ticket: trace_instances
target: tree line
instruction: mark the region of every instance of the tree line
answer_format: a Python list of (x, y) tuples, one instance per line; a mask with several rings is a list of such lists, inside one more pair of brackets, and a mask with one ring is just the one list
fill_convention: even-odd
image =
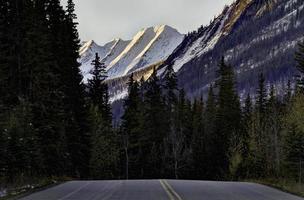
[[(129, 83), (129, 95), (124, 104), (125, 109), (120, 130), (121, 138), (123, 138), (124, 149), (122, 153), (124, 162), (125, 178), (157, 178), (161, 177), (170, 178), (213, 180), (237, 180), (267, 178), (285, 178), (301, 182), (303, 178), (303, 172), (304, 134), (301, 123), (304, 110), (303, 99), (302, 79), (300, 77), (297, 87), (293, 87), (290, 81), (286, 86), (283, 94), (278, 94), (274, 86), (267, 85), (263, 73), (258, 77), (259, 83), (255, 94), (250, 94), (241, 102), (236, 88), (237, 84), (232, 65), (226, 64), (223, 57), (218, 67), (218, 78), (216, 82), (210, 85), (208, 96), (199, 98), (192, 101), (188, 100), (183, 90), (177, 88), (177, 78), (171, 66), (167, 68), (163, 79), (159, 79), (155, 71), (147, 81), (135, 82), (131, 76)], [(303, 45), (301, 45), (297, 58), (299, 64), (298, 68), (303, 74)]]
[[(303, 182), (304, 138), (303, 116), (304, 110), (303, 80), (300, 75), (296, 89), (290, 83), (286, 85), (285, 94), (277, 94), (275, 86), (268, 86), (263, 75), (258, 76), (259, 86), (254, 95), (250, 93), (244, 101), (240, 101), (233, 67), (225, 62), (224, 58), (218, 63), (218, 78), (215, 83), (210, 84), (208, 96), (192, 100), (187, 99), (186, 92), (177, 86), (177, 77), (172, 66), (168, 66), (162, 77), (158, 76), (156, 69), (149, 79), (137, 81), (131, 75), (128, 86), (129, 94), (124, 101), (124, 114), (118, 127), (113, 126), (111, 108), (109, 101), (108, 87), (105, 83), (106, 69), (97, 53), (92, 63), (92, 77), (85, 86), (82, 80), (78, 60), (79, 39), (73, 1), (69, 0), (66, 9), (61, 6), (59, 0), (0, 0), (0, 178), (1, 182), (14, 182), (17, 178), (63, 176), (86, 179), (125, 179), (158, 178), (226, 180), (272, 177), (284, 177)], [(303, 76), (304, 70), (304, 46), (300, 44), (300, 49), (297, 54), (298, 68)]]

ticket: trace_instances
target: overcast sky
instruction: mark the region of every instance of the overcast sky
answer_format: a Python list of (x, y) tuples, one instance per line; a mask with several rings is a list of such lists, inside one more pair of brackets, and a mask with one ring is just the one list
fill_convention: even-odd
[[(78, 17), (79, 29), (81, 40), (88, 40), (92, 39), (101, 44), (110, 41), (115, 38), (130, 39), (142, 28), (158, 25), (167, 24), (177, 29), (182, 33), (186, 33), (190, 31), (195, 30), (203, 24), (208, 24), (212, 18), (221, 12), (225, 5), (229, 5), (234, 0), (74, 0), (76, 5), (76, 13)], [(61, 0), (65, 2), (67, 0)]]

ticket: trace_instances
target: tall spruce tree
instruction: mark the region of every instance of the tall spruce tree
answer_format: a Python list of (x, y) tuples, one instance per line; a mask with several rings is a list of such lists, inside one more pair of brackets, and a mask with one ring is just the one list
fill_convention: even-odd
[(245, 100), (245, 104), (242, 111), (242, 119), (241, 124), (242, 122), (241, 128), (242, 134), (240, 140), (240, 153), (242, 161), (242, 162), (237, 172), (236, 177), (241, 178), (249, 178), (250, 174), (249, 170), (250, 166), (250, 155), (251, 129), (252, 122), (253, 108), (251, 97), (249, 93), (248, 94)]
[(72, 0), (68, 0), (66, 11), (63, 24), (64, 26), (64, 32), (62, 37), (63, 53), (64, 59), (62, 62), (63, 67), (61, 71), (63, 85), (65, 109), (65, 117), (66, 131), (69, 153), (72, 165), (70, 174), (73, 176), (88, 177), (89, 151), (90, 146), (89, 143), (89, 136), (88, 111), (85, 102), (85, 87), (82, 81), (83, 78), (80, 72), (80, 64), (78, 63), (80, 43), (77, 28), (77, 24), (75, 21), (77, 18), (74, 12), (74, 8), (75, 6)]
[(92, 76), (92, 79), (88, 80), (88, 96), (91, 104), (90, 109), (91, 127), (92, 131), (91, 140), (92, 143), (90, 163), (91, 175), (92, 178), (107, 179), (113, 179), (115, 176), (117, 168), (117, 160), (118, 156), (117, 139), (114, 134), (112, 126), (111, 113), (109, 104), (108, 93), (108, 89), (106, 83), (104, 82), (107, 77), (104, 64), (100, 62), (100, 58), (96, 52), (95, 59), (92, 61), (93, 69), (91, 72)]
[(142, 103), (140, 97), (139, 90), (139, 86), (138, 82), (133, 79), (133, 74), (129, 78), (128, 88), (129, 94), (127, 98), (124, 102), (124, 113), (122, 117), (122, 122), (121, 129), (123, 133), (124, 147), (125, 155), (124, 159), (125, 167), (125, 176), (127, 179), (131, 178), (138, 178), (140, 174), (138, 174), (141, 170), (141, 163), (139, 162), (140, 156), (140, 143), (142, 131), (141, 130), (141, 123), (140, 119), (141, 115), (140, 104)]
[(217, 82), (217, 86), (219, 91), (218, 96), (218, 106), (216, 116), (215, 126), (214, 141), (216, 148), (215, 156), (214, 160), (214, 179), (224, 179), (229, 177), (230, 171), (230, 164), (235, 165), (235, 163), (231, 163), (232, 153), (235, 153), (235, 147), (238, 142), (236, 139), (239, 138), (240, 120), (240, 105), (238, 95), (236, 92), (235, 79), (233, 70), (232, 66), (226, 64), (223, 57), (219, 66), (219, 79)]
[(304, 81), (304, 43), (299, 43), (299, 48), (297, 52), (296, 53), (297, 68), (300, 73), (300, 76), (298, 78), (298, 87), (303, 93)]
[(204, 114), (205, 117), (204, 120), (205, 125), (204, 130), (205, 134), (203, 142), (203, 152), (204, 150), (202, 165), (202, 171), (204, 171), (204, 179), (213, 179), (213, 165), (214, 167), (213, 162), (214, 157), (213, 157), (215, 150), (216, 146), (214, 146), (214, 138), (216, 113), (217, 105), (216, 98), (213, 90), (213, 86), (211, 85), (210, 85), (208, 93), (208, 97), (207, 99), (206, 106)]
[(291, 104), (290, 108), (287, 113), (287, 114), (284, 118), (286, 128), (285, 126), (284, 143), (284, 154), (285, 168), (286, 174), (301, 185), (304, 180), (304, 176), (303, 172), (304, 168), (304, 133), (303, 118), (304, 108), (303, 104), (304, 100), (303, 94), (298, 94), (294, 99)]
[(144, 176), (148, 178), (159, 178), (164, 172), (164, 163), (163, 159), (164, 145), (164, 139), (166, 135), (169, 131), (168, 124), (168, 119), (164, 113), (166, 112), (165, 107), (164, 99), (163, 99), (160, 81), (157, 76), (157, 71), (154, 69), (153, 73), (149, 79), (146, 85), (146, 91), (144, 97), (144, 112), (143, 119), (144, 117), (143, 132), (144, 135), (143, 140), (143, 157), (145, 157), (145, 162), (144, 171)]
[(255, 158), (253, 166), (255, 166), (256, 175), (260, 176), (264, 175), (267, 169), (266, 160), (267, 137), (266, 128), (266, 123), (267, 101), (267, 97), (268, 95), (266, 90), (265, 79), (265, 78), (262, 72), (259, 77), (258, 83), (258, 87), (256, 95), (256, 101), (254, 117), (253, 123), (254, 123), (253, 137), (255, 141), (253, 142), (255, 143), (254, 158)]
[(204, 161), (205, 147), (205, 133), (204, 114), (205, 110), (204, 109), (204, 105), (203, 98), (199, 99), (201, 100), (196, 100), (193, 105), (193, 136), (191, 148), (192, 150), (192, 159), (193, 165), (194, 171), (193, 169), (194, 174), (191, 176), (196, 179), (204, 179), (205, 177), (204, 165), (205, 159)]

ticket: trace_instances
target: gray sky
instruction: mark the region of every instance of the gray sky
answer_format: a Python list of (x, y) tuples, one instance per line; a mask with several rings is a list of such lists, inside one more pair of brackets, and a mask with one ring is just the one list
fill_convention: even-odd
[[(130, 39), (142, 28), (156, 25), (167, 24), (177, 29), (182, 33), (186, 33), (190, 31), (195, 30), (203, 24), (206, 25), (217, 15), (221, 12), (225, 5), (229, 5), (234, 0), (74, 0), (76, 5), (76, 13), (78, 17), (80, 36), (82, 40), (88, 40), (93, 39), (100, 44), (103, 44), (115, 38)], [(61, 0), (65, 2), (67, 0)]]

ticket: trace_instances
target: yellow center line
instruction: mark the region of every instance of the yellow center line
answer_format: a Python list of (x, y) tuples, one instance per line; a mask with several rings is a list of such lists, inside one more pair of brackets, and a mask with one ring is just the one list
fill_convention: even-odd
[(160, 182), (163, 188), (166, 192), (170, 200), (182, 200), (182, 199), (174, 190), (169, 183), (165, 180), (160, 180)]

